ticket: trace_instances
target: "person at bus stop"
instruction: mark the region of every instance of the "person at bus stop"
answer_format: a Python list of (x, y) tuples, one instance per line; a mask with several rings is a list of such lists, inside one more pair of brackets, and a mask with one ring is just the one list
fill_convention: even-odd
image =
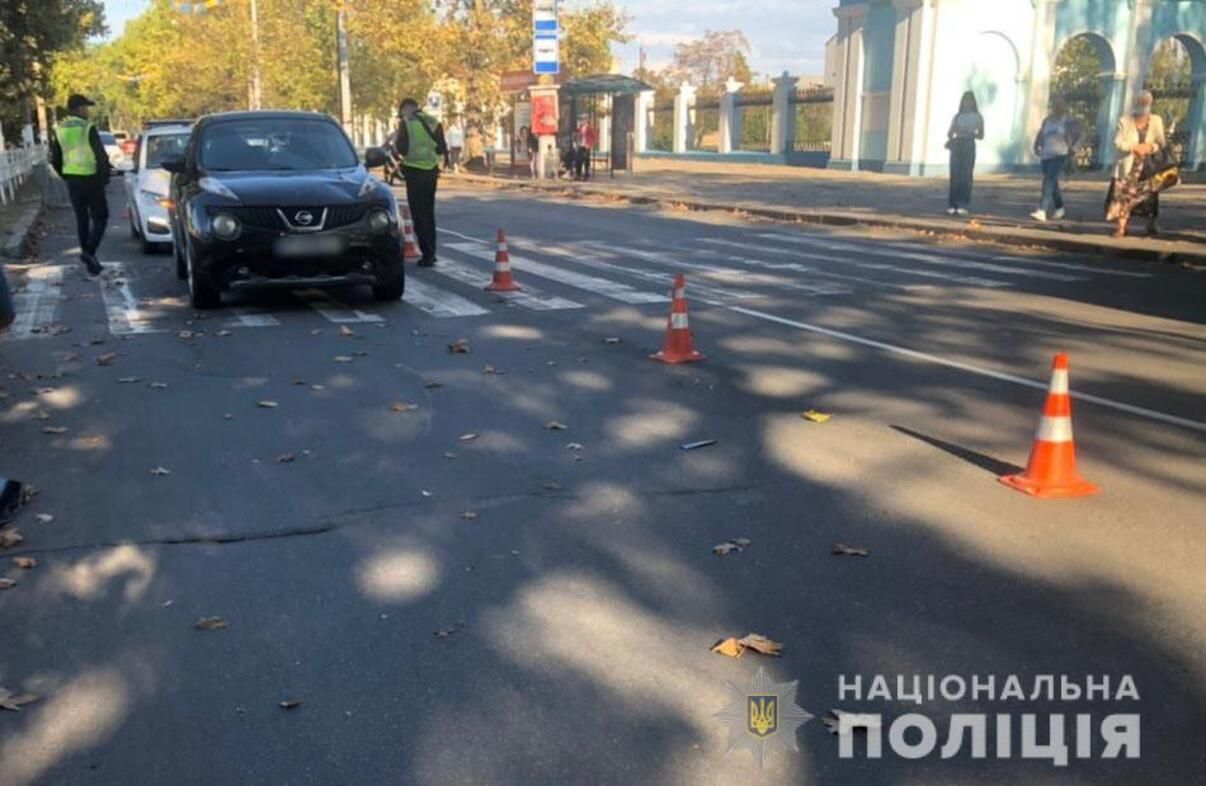
[(465, 134), (463, 126), (459, 120), (454, 120), (447, 131), (447, 141), (449, 149), (450, 168), (455, 172), (459, 172), (465, 141)]
[(1118, 157), (1107, 195), (1107, 221), (1117, 221), (1116, 237), (1125, 237), (1130, 218), (1136, 216), (1146, 219), (1148, 236), (1157, 235), (1156, 224), (1159, 212), (1159, 181), (1154, 177), (1162, 167), (1168, 146), (1162, 117), (1152, 113), (1153, 97), (1151, 92), (1144, 90), (1137, 95), (1131, 111), (1118, 121), (1114, 142)]
[(984, 123), (973, 91), (968, 91), (963, 94), (958, 112), (953, 119), (948, 132), (947, 148), (950, 152), (950, 181), (947, 214), (952, 215), (967, 215), (970, 209), (976, 153), (976, 140), (984, 139)]
[(1066, 216), (1059, 180), (1061, 174), (1067, 166), (1079, 142), (1079, 123), (1069, 115), (1066, 101), (1058, 96), (1053, 99), (1050, 114), (1044, 119), (1034, 142), (1034, 153), (1041, 159), (1042, 177), (1041, 201), (1039, 208), (1030, 214), (1036, 221), (1061, 220)]
[(589, 180), (591, 173), (591, 158), (598, 141), (598, 135), (588, 118), (584, 117), (577, 128), (576, 137), (578, 157), (576, 164), (575, 173), (577, 180)]
[(89, 118), (89, 109), (96, 104), (82, 95), (74, 94), (69, 97), (67, 105), (68, 117), (56, 125), (50, 140), (49, 156), (51, 165), (65, 183), (76, 221), (80, 251), (79, 258), (88, 273), (95, 276), (104, 270), (96, 255), (106, 230), (109, 217), (106, 192), (110, 179), (110, 163), (96, 126)]
[(422, 258), (416, 263), (422, 267), (432, 267), (436, 261), (436, 230), (435, 203), (441, 156), (447, 167), (449, 152), (442, 127), (435, 119), (419, 110), (417, 100), (407, 97), (401, 103), (399, 109), (399, 124), (395, 141), (395, 150), (402, 159), (402, 174), (406, 183), (407, 197)]

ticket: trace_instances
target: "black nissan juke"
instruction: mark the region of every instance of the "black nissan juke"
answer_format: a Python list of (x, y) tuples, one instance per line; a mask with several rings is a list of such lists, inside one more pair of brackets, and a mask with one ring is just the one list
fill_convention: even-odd
[(400, 300), (404, 289), (401, 236), (395, 197), (387, 186), (369, 174), (367, 169), (383, 165), (386, 155), (378, 148), (368, 148), (362, 164), (342, 127), (327, 115), (306, 112), (256, 111), (208, 115), (197, 121), (184, 156), (167, 159), (162, 166), (172, 173), (171, 210), (177, 275), (188, 280), (191, 304), (196, 308), (220, 307), (222, 291), (267, 287), (301, 288), (368, 284), (377, 300)]

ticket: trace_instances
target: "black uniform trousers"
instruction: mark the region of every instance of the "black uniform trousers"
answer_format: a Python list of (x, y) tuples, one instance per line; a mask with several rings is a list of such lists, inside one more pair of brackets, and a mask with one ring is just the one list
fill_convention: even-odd
[(435, 202), (439, 173), (438, 169), (426, 170), (403, 165), (402, 172), (407, 188), (407, 200), (412, 217), (416, 237), (422, 257), (427, 260), (434, 260), (436, 255), (436, 235)]
[(70, 200), (75, 216), (80, 247), (83, 253), (94, 255), (99, 247), (105, 233), (109, 218), (104, 179), (100, 175), (84, 176), (66, 175), (62, 177), (66, 184)]

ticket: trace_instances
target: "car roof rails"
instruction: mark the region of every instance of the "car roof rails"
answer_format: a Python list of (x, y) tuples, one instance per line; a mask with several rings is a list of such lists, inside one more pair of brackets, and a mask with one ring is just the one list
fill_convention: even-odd
[(161, 120), (149, 120), (144, 123), (144, 129), (147, 130), (158, 127), (169, 126), (189, 126), (193, 125), (195, 121), (191, 119), (163, 119)]

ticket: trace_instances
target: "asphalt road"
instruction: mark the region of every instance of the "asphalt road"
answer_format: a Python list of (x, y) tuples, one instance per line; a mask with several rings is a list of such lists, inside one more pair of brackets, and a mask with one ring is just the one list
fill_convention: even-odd
[[(100, 282), (81, 275), (67, 215), (54, 214), (35, 264), (9, 267), (28, 317), (0, 342), (0, 472), (41, 490), (16, 524), (25, 541), (4, 552), (3, 573), (19, 584), (0, 593), (0, 687), (42, 696), (19, 713), (0, 711), (0, 784), (860, 784), (1206, 784), (1206, 596), (1203, 500), (1206, 489), (1206, 275), (1166, 266), (930, 243), (923, 238), (844, 232), (447, 187), (440, 200), (441, 265), (410, 273), (406, 303), (377, 305), (366, 291), (238, 296), (222, 312), (193, 313), (167, 254), (142, 256), (116, 207)], [(954, 713), (1006, 713), (1038, 715), (1066, 714), (1071, 745), (1074, 714), (1140, 713), (1141, 758), (1101, 760), (1102, 741), (1063, 768), (1041, 759), (972, 757), (969, 738), (956, 756), (905, 760), (888, 747), (887, 723), (910, 711), (931, 716), (944, 744)], [(1037, 675), (1134, 677), (1140, 701), (925, 701), (839, 696), (839, 676), (911, 675), (1022, 677), (1028, 695)], [(1055, 351), (1069, 352), (1081, 473), (1102, 487), (1096, 498), (1037, 502), (996, 483), (995, 476), (1026, 462)], [(796, 734), (799, 752), (772, 752), (762, 770), (748, 751), (726, 752), (726, 683), (744, 687), (762, 667), (775, 682), (798, 681), (798, 703), (813, 716)], [(672, 274), (684, 271), (701, 364), (668, 367), (646, 359), (662, 343)], [(885, 715), (883, 759), (845, 758), (820, 718), (833, 708)], [(506, 228), (522, 299), (485, 293), (497, 228)], [(781, 658), (710, 653), (714, 641), (752, 631), (784, 644)], [(746, 550), (715, 557), (714, 544), (748, 537)], [(831, 555), (834, 541), (868, 549), (868, 558)], [(216, 615), (229, 627), (199, 632), (193, 622)], [(833, 415), (821, 425), (799, 417), (808, 408)], [(16, 554), (38, 560), (29, 571), (9, 565)], [(472, 351), (453, 355), (446, 345), (464, 337)]]

